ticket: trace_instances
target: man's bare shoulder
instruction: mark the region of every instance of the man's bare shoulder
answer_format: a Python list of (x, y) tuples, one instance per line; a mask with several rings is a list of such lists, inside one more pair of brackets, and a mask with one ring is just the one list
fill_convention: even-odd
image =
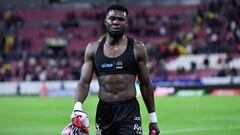
[(95, 53), (102, 39), (101, 37), (100, 39), (99, 39), (95, 41), (89, 42), (87, 46), (86, 51)]
[(98, 39), (100, 40), (93, 41), (88, 43), (87, 47), (96, 48), (98, 47), (102, 39)]
[(147, 56), (147, 54), (146, 49), (144, 43), (141, 42), (141, 41), (134, 39), (134, 53), (136, 60), (141, 60), (145, 61)]
[(144, 43), (138, 40), (134, 39), (134, 49), (138, 51), (140, 51), (145, 50), (145, 46)]

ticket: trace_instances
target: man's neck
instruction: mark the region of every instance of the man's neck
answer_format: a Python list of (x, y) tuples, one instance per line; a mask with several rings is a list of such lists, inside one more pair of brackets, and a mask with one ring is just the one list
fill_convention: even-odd
[(118, 45), (123, 41), (125, 36), (124, 35), (120, 37), (112, 37), (108, 35), (106, 41), (107, 44), (112, 46), (117, 45)]

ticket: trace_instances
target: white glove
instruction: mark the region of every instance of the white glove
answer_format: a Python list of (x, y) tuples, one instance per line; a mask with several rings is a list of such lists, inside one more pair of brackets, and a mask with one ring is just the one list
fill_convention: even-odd
[(90, 132), (89, 131), (89, 123), (88, 114), (82, 111), (82, 103), (80, 102), (76, 102), (74, 106), (74, 109), (71, 115), (72, 123), (76, 126), (82, 131), (86, 133)]

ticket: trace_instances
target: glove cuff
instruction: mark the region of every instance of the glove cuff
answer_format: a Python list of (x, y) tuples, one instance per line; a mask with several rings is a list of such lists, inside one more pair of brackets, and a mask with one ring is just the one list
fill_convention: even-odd
[(82, 103), (80, 102), (76, 102), (74, 106), (74, 111), (77, 110), (82, 111)]

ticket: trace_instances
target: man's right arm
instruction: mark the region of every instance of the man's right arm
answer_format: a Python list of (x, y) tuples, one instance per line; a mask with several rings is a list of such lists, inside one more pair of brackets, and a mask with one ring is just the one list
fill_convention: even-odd
[(93, 73), (94, 69), (93, 68), (93, 63), (94, 51), (93, 46), (90, 42), (87, 47), (85, 51), (84, 59), (84, 63), (81, 70), (81, 74), (80, 79), (78, 83), (75, 97), (75, 101), (83, 103), (86, 98), (87, 98), (89, 90), (91, 80), (92, 80)]
[(82, 104), (87, 97), (88, 95), (90, 84), (90, 83), (92, 79), (94, 69), (93, 66), (93, 59), (94, 53), (93, 44), (89, 43), (85, 51), (84, 59), (84, 63), (81, 70), (81, 74), (80, 79), (77, 86), (75, 98), (75, 103), (73, 111), (71, 115), (72, 123), (85, 133), (89, 134), (89, 122), (87, 113), (84, 112), (82, 108)]

